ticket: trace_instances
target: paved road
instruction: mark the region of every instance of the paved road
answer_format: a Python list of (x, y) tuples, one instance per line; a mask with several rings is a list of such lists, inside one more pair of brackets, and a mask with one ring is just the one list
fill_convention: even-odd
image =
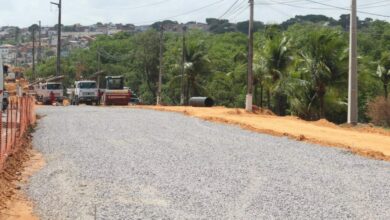
[(235, 127), (215, 124), (177, 114), (133, 109), (81, 107), (44, 107), (38, 109), (38, 113), (45, 116), (40, 121), (34, 137), (34, 145), (44, 154), (47, 164), (45, 168), (35, 175), (26, 190), (35, 203), (38, 214), (44, 219), (101, 219), (390, 219), (390, 163), (362, 158), (338, 149), (322, 147), (286, 139), (244, 131)]

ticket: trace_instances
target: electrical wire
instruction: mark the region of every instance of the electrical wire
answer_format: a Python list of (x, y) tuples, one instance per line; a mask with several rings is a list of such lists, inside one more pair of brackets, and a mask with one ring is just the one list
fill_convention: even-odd
[[(312, 0), (306, 0), (306, 1), (317, 4), (325, 6), (332, 7), (336, 9), (345, 10), (350, 11), (350, 9), (346, 8), (333, 5), (329, 4), (316, 1)], [(390, 16), (389, 15), (385, 15), (374, 13), (363, 11), (358, 10), (357, 12), (362, 13), (360, 14), (365, 14), (374, 16), (390, 18)]]
[(236, 0), (222, 15), (217, 19), (220, 19), (230, 12), (234, 7), (240, 0)]
[(226, 0), (219, 0), (201, 7), (196, 9), (179, 14), (163, 18), (156, 20), (145, 21), (136, 23), (134, 24), (139, 25), (143, 25), (152, 23), (156, 22), (170, 19), (186, 15), (194, 13), (202, 10), (216, 5), (221, 3)]

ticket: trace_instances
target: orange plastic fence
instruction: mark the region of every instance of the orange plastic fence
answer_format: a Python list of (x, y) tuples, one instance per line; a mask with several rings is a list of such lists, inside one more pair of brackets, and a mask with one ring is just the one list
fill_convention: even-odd
[(25, 135), (27, 130), (31, 125), (35, 123), (36, 119), (35, 110), (35, 99), (32, 97), (25, 96), (27, 97), (19, 97), (11, 99), (7, 110), (0, 112), (1, 123), (0, 126), (0, 172), (4, 167), (5, 163), (8, 156), (17, 151), (18, 151), (21, 145), (21, 140), (24, 134)]

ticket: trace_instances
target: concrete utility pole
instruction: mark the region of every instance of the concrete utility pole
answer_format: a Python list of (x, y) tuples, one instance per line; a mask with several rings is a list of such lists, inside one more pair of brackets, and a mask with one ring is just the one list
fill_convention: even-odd
[(38, 64), (41, 62), (42, 58), (42, 45), (41, 38), (42, 40), (41, 29), (41, 21), (39, 21), (39, 28), (38, 32), (39, 30), (38, 35), (39, 39), (38, 46), (38, 56), (37, 58)]
[(35, 63), (35, 39), (36, 31), (35, 26), (36, 28), (35, 24), (34, 27), (32, 29), (32, 66), (33, 76), (34, 80), (36, 76)]
[(249, 30), (248, 37), (249, 38), (248, 43), (248, 82), (247, 86), (246, 105), (246, 111), (251, 112), (253, 111), (253, 33), (254, 9), (254, 0), (249, 0), (250, 8)]
[(158, 89), (157, 100), (157, 105), (159, 105), (161, 104), (161, 100), (162, 84), (163, 66), (163, 54), (164, 36), (164, 28), (163, 24), (161, 24), (160, 31), (160, 55), (159, 73)]
[(358, 124), (358, 85), (357, 62), (357, 4), (356, 0), (352, 0), (351, 6), (350, 27), (350, 40), (349, 63), (349, 85), (348, 94), (349, 92), (348, 101), (348, 123), (354, 125)]
[(186, 46), (185, 32), (186, 34), (186, 26), (183, 26), (183, 32), (182, 49), (182, 53), (181, 70), (181, 97), (180, 104), (183, 105), (185, 104), (185, 97), (184, 93), (185, 87), (184, 79), (185, 71), (186, 53), (185, 44)]
[(50, 2), (52, 3), (50, 4), (57, 5), (59, 10), (58, 23), (58, 29), (57, 33), (58, 37), (57, 44), (57, 61), (56, 76), (62, 75), (61, 74), (61, 20), (62, 4), (62, 0), (59, 0), (59, 3)]

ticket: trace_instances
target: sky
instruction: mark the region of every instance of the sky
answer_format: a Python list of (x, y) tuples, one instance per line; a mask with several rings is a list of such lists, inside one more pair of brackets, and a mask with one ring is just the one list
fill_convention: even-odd
[[(176, 20), (180, 22), (196, 21), (203, 22), (209, 17), (229, 19), (233, 22), (247, 20), (249, 16), (248, 0), (63, 0), (63, 24), (70, 25), (79, 23), (85, 25), (94, 24), (98, 22), (127, 23), (132, 23), (136, 25), (144, 25), (167, 19)], [(268, 23), (278, 23), (288, 19), (296, 15), (315, 14), (322, 14), (336, 18), (338, 18), (341, 14), (348, 13), (346, 9), (350, 7), (350, 0), (314, 0), (314, 1), (327, 4), (338, 7), (338, 9), (323, 5), (311, 2), (313, 0), (255, 0), (255, 19)], [(41, 20), (43, 26), (50, 26), (57, 23), (58, 10), (57, 6), (50, 4), (50, 0), (0, 0), (0, 26), (15, 26), (26, 27)], [(377, 19), (390, 21), (390, 0), (358, 0), (358, 10), (387, 16), (388, 17), (377, 16), (360, 13), (358, 14), (360, 18), (370, 17)]]

